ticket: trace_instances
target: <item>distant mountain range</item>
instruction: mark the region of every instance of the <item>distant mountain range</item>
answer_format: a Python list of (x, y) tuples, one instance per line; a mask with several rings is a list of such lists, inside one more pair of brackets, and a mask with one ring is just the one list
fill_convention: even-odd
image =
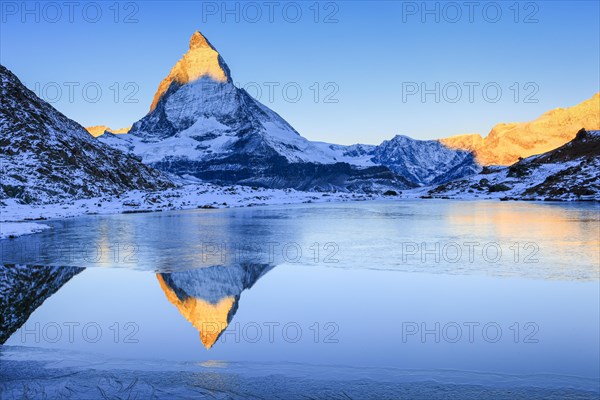
[(404, 136), (397, 136), (376, 146), (359, 144), (347, 146), (308, 141), (277, 114), (233, 85), (230, 70), (219, 53), (200, 32), (195, 32), (190, 39), (189, 49), (161, 82), (152, 102), (149, 114), (134, 124), (127, 135), (102, 135), (100, 140), (123, 151), (137, 155), (146, 163), (163, 171), (222, 184), (234, 183), (277, 188), (290, 187), (303, 190), (327, 190), (376, 191), (385, 187), (404, 189), (418, 186), (443, 183), (479, 172), (482, 165), (498, 164), (507, 165), (523, 157), (549, 150), (568, 142), (581, 127), (600, 129), (598, 110), (600, 94), (573, 108), (552, 110), (531, 123), (499, 124), (485, 139), (478, 135), (463, 135), (440, 140), (417, 140)]
[(1, 164), (0, 201), (13, 198), (22, 203), (46, 203), (108, 195), (117, 195), (130, 190), (159, 191), (184, 182), (206, 181), (222, 185), (237, 184), (270, 188), (291, 188), (303, 190), (375, 193), (394, 192), (425, 186), (436, 186), (490, 171), (489, 165), (511, 165), (519, 159), (552, 150), (572, 140), (579, 129), (600, 130), (600, 94), (574, 107), (554, 110), (529, 123), (498, 124), (485, 139), (478, 135), (464, 135), (438, 140), (418, 140), (399, 135), (378, 145), (355, 144), (350, 146), (308, 141), (276, 113), (233, 84), (229, 68), (219, 53), (201, 33), (195, 31), (190, 40), (188, 50), (159, 85), (148, 114), (129, 128), (114, 130), (102, 125), (85, 129), (56, 110), (29, 90), (5, 67), (0, 67), (1, 86), (0, 91)]
[(472, 198), (493, 198), (523, 200), (600, 200), (600, 131), (587, 131), (583, 129), (578, 132), (573, 140), (551, 151), (523, 159), (510, 166), (501, 166), (485, 167), (480, 174), (473, 175), (438, 186), (429, 191), (429, 195), (433, 197)]
[(96, 126), (92, 126), (84, 128), (92, 135), (92, 136), (97, 137), (102, 135), (106, 133), (119, 134), (123, 134), (128, 133), (131, 128), (131, 127), (126, 128), (122, 128), (114, 130), (104, 125), (98, 125)]

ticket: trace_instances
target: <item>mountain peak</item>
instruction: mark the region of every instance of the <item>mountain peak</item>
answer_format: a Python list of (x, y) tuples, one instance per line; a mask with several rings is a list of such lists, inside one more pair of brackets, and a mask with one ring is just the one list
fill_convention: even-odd
[(205, 37), (198, 31), (196, 31), (191, 37), (190, 39), (189, 48), (191, 50), (199, 48), (213, 48)]
[(198, 30), (192, 34), (189, 44), (189, 49), (175, 65), (167, 76), (160, 83), (150, 108), (150, 112), (155, 109), (159, 101), (173, 82), (184, 85), (197, 80), (201, 78), (206, 77), (218, 82), (231, 82), (230, 71), (221, 56), (205, 37)]

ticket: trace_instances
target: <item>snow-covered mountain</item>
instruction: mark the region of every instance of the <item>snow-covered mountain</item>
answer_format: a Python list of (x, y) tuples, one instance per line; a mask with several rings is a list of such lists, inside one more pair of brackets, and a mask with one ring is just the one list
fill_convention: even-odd
[[(127, 137), (133, 152), (143, 157), (144, 161), (151, 164), (183, 163), (187, 161), (205, 163), (216, 168), (227, 166), (236, 167), (240, 161), (228, 157), (244, 155), (251, 158), (265, 158), (280, 157), (282, 162), (301, 163), (307, 162), (330, 163), (335, 161), (319, 151), (312, 143), (301, 136), (281, 117), (251, 97), (245, 90), (237, 88), (232, 82), (229, 69), (219, 54), (203, 35), (196, 31), (190, 39), (189, 50), (175, 65), (167, 77), (161, 82), (153, 100), (149, 114), (133, 125)], [(192, 168), (192, 175), (202, 172)], [(108, 134), (103, 140), (114, 138)]]
[(81, 126), (59, 112), (28, 89), (5, 66), (0, 66), (0, 149), (0, 164), (1, 168), (0, 199), (14, 198), (23, 203), (43, 203), (60, 201), (66, 199), (83, 198), (109, 194), (118, 194), (127, 190), (136, 189), (158, 190), (174, 186), (161, 173), (145, 165), (130, 155), (126, 155), (96, 140)]
[[(387, 187), (408, 188), (435, 180), (449, 173), (455, 175), (476, 168), (460, 167), (460, 161), (466, 158), (464, 151), (447, 149), (436, 141), (416, 141), (396, 139), (378, 146), (359, 145), (345, 146), (311, 142), (303, 137), (279, 115), (254, 99), (244, 90), (236, 87), (232, 82), (230, 71), (221, 56), (202, 34), (197, 32), (192, 35), (188, 51), (160, 84), (151, 106), (149, 114), (134, 124), (127, 135), (103, 134), (100, 140), (122, 150), (139, 156), (146, 163), (159, 169), (182, 176), (189, 176), (217, 183), (233, 183), (280, 188), (369, 191)], [(441, 154), (430, 154), (439, 150)]]
[(429, 195), (436, 197), (469, 198), (533, 199), (559, 200), (600, 200), (600, 131), (587, 131), (583, 129), (578, 132), (573, 140), (562, 146), (548, 152), (523, 159), (508, 167), (493, 166), (484, 168), (480, 174), (474, 175), (438, 186), (429, 191)]
[(408, 178), (412, 181), (421, 184), (441, 183), (479, 172), (481, 169), (475, 161), (472, 152), (451, 149), (436, 140), (417, 140), (404, 136), (397, 136), (389, 141), (385, 141), (374, 150), (374, 162), (389, 167), (392, 171)]
[(481, 168), (475, 160), (472, 152), (468, 151), (449, 148), (437, 140), (417, 140), (400, 134), (391, 139), (387, 140), (376, 146), (359, 144), (346, 146), (324, 143), (316, 143), (322, 151), (328, 153), (337, 160), (360, 166), (385, 166), (395, 173), (418, 185), (425, 185), (446, 182), (479, 172)]
[(6, 265), (0, 264), (0, 322), (0, 345), (7, 341), (12, 334), (24, 324), (32, 313), (49, 297), (56, 292), (75, 275), (81, 272), (84, 268), (35, 266), (21, 265)]

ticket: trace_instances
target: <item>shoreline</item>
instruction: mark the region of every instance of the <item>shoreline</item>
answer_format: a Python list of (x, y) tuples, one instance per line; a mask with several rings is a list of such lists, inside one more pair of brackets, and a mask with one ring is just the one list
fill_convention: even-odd
[(502, 201), (579, 203), (600, 202), (600, 199), (593, 198), (589, 199), (533, 198), (519, 198), (497, 194), (484, 196), (475, 195), (453, 196), (439, 196), (429, 194), (430, 187), (423, 187), (402, 191), (394, 195), (372, 194), (345, 192), (310, 192), (291, 189), (272, 189), (237, 185), (223, 186), (207, 183), (196, 183), (182, 186), (158, 192), (132, 191), (118, 195), (66, 201), (62, 203), (38, 204), (33, 205), (17, 203), (14, 199), (7, 199), (4, 206), (0, 206), (0, 240), (38, 232), (49, 227), (36, 221), (71, 218), (87, 215), (103, 215), (144, 213), (198, 209), (216, 209), (276, 205), (316, 203), (337, 203), (357, 201), (369, 201), (385, 199), (392, 200), (443, 200), (466, 201)]

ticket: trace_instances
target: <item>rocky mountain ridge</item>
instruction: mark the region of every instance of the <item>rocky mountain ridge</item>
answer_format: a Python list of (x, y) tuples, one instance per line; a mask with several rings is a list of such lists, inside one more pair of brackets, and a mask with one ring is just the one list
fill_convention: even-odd
[(473, 151), (479, 164), (484, 165), (510, 165), (523, 158), (550, 151), (574, 139), (576, 133), (581, 127), (591, 131), (600, 129), (600, 93), (596, 93), (593, 97), (577, 105), (566, 108), (558, 108), (547, 112), (538, 118), (529, 122), (497, 124), (485, 138), (477, 134), (462, 135), (441, 139), (440, 142), (451, 148)]
[(24, 86), (15, 75), (6, 68), (0, 65), (0, 147), (2, 151), (0, 155), (1, 178), (0, 185), (0, 201), (11, 198), (23, 203), (45, 203), (92, 197), (107, 194), (117, 195), (128, 190), (155, 190), (166, 189), (174, 185), (159, 172), (149, 167), (130, 155), (125, 154), (93, 138), (82, 126), (63, 115)]

